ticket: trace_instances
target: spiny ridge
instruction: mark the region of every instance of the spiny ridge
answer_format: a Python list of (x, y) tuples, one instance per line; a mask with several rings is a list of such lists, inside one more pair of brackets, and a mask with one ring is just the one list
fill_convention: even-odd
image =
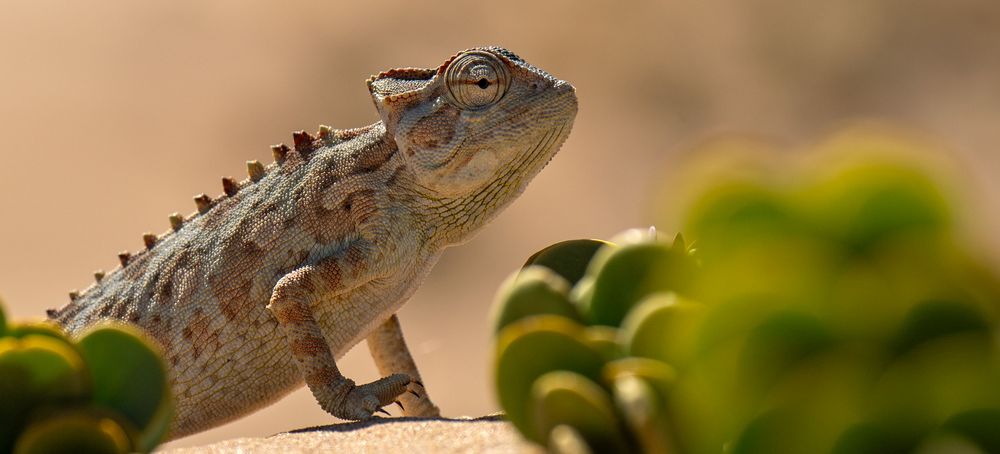
[(250, 160), (252, 161), (247, 161), (247, 172), (249, 177), (251, 181), (256, 182), (260, 181), (263, 177), (265, 172), (264, 166), (259, 162), (255, 160)]
[(152, 249), (155, 245), (157, 241), (157, 236), (152, 233), (147, 233), (143, 234), (143, 243), (147, 249)]
[(226, 195), (231, 197), (235, 195), (239, 191), (239, 187), (237, 182), (233, 178), (229, 177), (223, 177), (222, 180), (223, 190)]
[[(313, 150), (316, 138), (305, 131), (298, 131), (293, 133), (294, 149), (303, 154)], [(352, 130), (337, 130), (325, 125), (319, 125), (318, 139), (340, 141), (357, 134)], [(253, 182), (259, 182), (265, 175), (266, 169), (258, 160), (246, 161), (248, 177)], [(199, 214), (204, 214), (210, 210), (214, 199), (203, 193), (193, 197)], [(288, 152), (292, 150), (284, 142), (271, 146), (272, 154), (276, 163), (280, 164), (286, 160)], [(240, 190), (240, 183), (230, 177), (222, 178), (223, 191), (228, 196), (234, 196)], [(172, 231), (177, 232), (183, 227), (185, 220), (184, 216), (176, 212), (168, 217)], [(155, 233), (144, 233), (142, 237), (146, 249), (150, 250), (155, 246), (159, 239)], [(132, 258), (131, 252), (123, 251), (117, 255), (122, 268), (125, 268)], [(96, 280), (99, 284), (107, 274), (103, 270), (98, 270), (93, 273)], [(71, 302), (79, 299), (81, 295), (80, 291), (74, 290), (69, 293)]]
[(211, 207), (212, 199), (206, 194), (202, 193), (202, 194), (195, 196), (194, 199), (197, 209), (200, 214), (206, 213)]
[(275, 161), (280, 164), (287, 158), (287, 154), (290, 150), (288, 146), (283, 143), (271, 146), (271, 148), (273, 157)]
[(178, 231), (183, 226), (184, 220), (183, 216), (179, 213), (175, 212), (169, 216), (169, 220), (171, 227), (173, 231)]
[(303, 130), (299, 131), (293, 133), (293, 144), (295, 150), (301, 153), (307, 152), (312, 150), (312, 145), (314, 138), (310, 134)]

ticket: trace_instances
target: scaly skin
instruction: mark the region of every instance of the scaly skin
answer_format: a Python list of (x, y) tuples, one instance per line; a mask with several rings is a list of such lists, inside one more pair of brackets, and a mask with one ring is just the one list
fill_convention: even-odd
[[(163, 346), (178, 407), (171, 438), (206, 430), (259, 409), (306, 383), (324, 410), (343, 419), (363, 419), (399, 399), (409, 415), (437, 415), (437, 410), (425, 394), (394, 314), (417, 288), (445, 247), (465, 241), (515, 199), (549, 160), (568, 135), (578, 107), (574, 89), (500, 48), (479, 48), (457, 54), (437, 69), (393, 69), (367, 81), (382, 121), (350, 131), (321, 128), (318, 137), (296, 132), (294, 150), (281, 145), (273, 147), (276, 162), (266, 168), (254, 162), (248, 163), (249, 179), (239, 183), (224, 178), (225, 195), (218, 198), (196, 197), (198, 212), (187, 217), (171, 216), (172, 232), (143, 236), (147, 249), (137, 254), (120, 256), (122, 267), (104, 276), (63, 308), (49, 316), (73, 334), (102, 318), (125, 320), (146, 329)], [(384, 379), (358, 386), (341, 374), (334, 361), (365, 337)]]

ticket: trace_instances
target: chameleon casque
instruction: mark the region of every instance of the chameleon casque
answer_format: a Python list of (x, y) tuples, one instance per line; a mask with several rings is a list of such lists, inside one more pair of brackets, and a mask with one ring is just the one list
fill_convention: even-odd
[[(224, 196), (195, 196), (197, 212), (189, 216), (171, 215), (168, 233), (144, 235), (145, 250), (118, 255), (122, 266), (108, 273), (96, 273), (97, 282), (81, 293), (72, 292), (69, 304), (48, 316), (72, 334), (102, 319), (120, 319), (141, 327), (162, 345), (177, 405), (171, 439), (205, 430), (255, 411), (306, 383), (323, 409), (341, 419), (365, 419), (397, 400), (407, 415), (434, 416), (439, 412), (426, 395), (394, 314), (415, 291), (445, 248), (464, 242), (514, 200), (555, 154), (568, 135), (578, 107), (574, 87), (529, 64), (506, 49), (489, 47), (461, 51), (436, 69), (394, 68), (366, 81), (381, 121), (365, 127), (343, 130), (321, 127), (318, 134), (294, 133), (294, 147), (273, 146), (274, 163), (266, 167), (255, 161), (248, 162), (248, 180), (223, 179)], [(341, 374), (334, 360), (365, 339), (383, 378), (360, 386)]]

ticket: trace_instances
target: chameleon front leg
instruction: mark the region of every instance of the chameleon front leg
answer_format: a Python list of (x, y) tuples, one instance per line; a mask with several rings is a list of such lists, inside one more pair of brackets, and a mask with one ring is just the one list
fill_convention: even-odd
[(402, 394), (406, 392), (413, 379), (406, 374), (394, 374), (357, 387), (353, 381), (343, 376), (338, 368), (328, 343), (315, 319), (312, 306), (320, 297), (338, 292), (342, 268), (336, 259), (330, 258), (316, 264), (300, 268), (282, 277), (274, 288), (268, 307), (284, 331), (292, 353), (298, 363), (306, 383), (322, 408), (335, 417), (350, 420), (367, 419), (382, 407), (392, 403)]
[[(380, 374), (385, 375), (396, 373), (403, 373), (417, 381), (421, 380), (419, 373), (406, 344), (397, 315), (393, 314), (389, 319), (384, 322), (369, 335), (367, 339), (369, 350), (375, 362)], [(432, 417), (440, 417), (440, 411), (430, 400), (424, 388), (419, 396), (411, 393), (401, 395), (399, 399), (405, 416)]]

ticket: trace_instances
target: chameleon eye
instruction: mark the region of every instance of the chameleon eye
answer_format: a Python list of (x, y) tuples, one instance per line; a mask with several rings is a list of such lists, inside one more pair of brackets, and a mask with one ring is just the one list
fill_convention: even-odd
[(510, 77), (507, 67), (493, 55), (485, 52), (474, 51), (464, 54), (451, 63), (447, 69), (445, 81), (452, 99), (458, 106), (467, 109), (478, 109), (494, 104), (503, 97), (509, 85)]

